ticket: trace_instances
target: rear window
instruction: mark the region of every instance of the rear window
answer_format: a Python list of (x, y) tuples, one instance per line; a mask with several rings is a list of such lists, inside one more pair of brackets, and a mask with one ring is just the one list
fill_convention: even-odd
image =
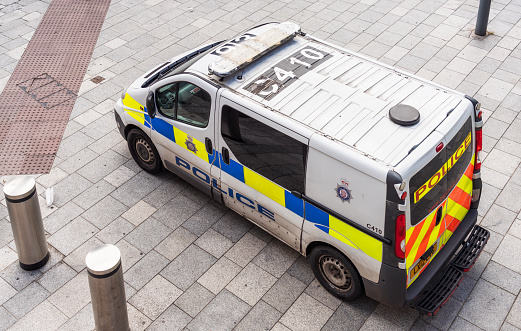
[(471, 146), (472, 140), (471, 131), (472, 129), (471, 118), (469, 118), (445, 148), (440, 152), (421, 170), (413, 176), (410, 182), (411, 202), (411, 223), (413, 226), (417, 224), (433, 211), (438, 205), (444, 201), (461, 178), (472, 158), (472, 150)]

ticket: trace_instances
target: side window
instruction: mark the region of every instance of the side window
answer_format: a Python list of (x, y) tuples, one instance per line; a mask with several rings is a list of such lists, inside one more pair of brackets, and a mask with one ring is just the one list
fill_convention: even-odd
[(228, 106), (224, 106), (222, 112), (221, 133), (228, 146), (240, 163), (276, 183), (288, 190), (304, 193), (305, 166), (307, 154), (307, 146), (281, 132), (250, 117)]
[(167, 85), (162, 87), (157, 90), (156, 97), (157, 102), (160, 113), (167, 117), (199, 127), (206, 127), (209, 121), (211, 106), (211, 98), (208, 92), (193, 84), (186, 82), (180, 82)]

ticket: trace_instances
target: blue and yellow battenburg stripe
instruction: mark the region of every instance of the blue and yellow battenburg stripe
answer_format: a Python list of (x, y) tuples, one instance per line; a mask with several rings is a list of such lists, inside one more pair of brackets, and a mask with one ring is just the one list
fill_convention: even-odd
[[(230, 158), (230, 164), (223, 162), (221, 154), (214, 149), (212, 154), (208, 154), (204, 143), (190, 136), (191, 141), (195, 146), (196, 151), (189, 149), (186, 143), (189, 135), (160, 118), (150, 119), (144, 107), (127, 94), (123, 101), (126, 112), (144, 126), (149, 127), (161, 134), (181, 147), (189, 151), (208, 163), (213, 164), (216, 157), (220, 160), (214, 164), (223, 171), (299, 216), (312, 223), (319, 229), (349, 246), (362, 251), (369, 256), (381, 262), (382, 258), (383, 243), (376, 239), (336, 218), (311, 204), (303, 201), (282, 187)], [(143, 112), (136, 111), (138, 109)]]

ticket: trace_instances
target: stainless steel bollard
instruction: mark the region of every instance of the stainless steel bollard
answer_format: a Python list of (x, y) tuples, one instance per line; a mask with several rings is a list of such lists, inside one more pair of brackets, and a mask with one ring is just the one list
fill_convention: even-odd
[(121, 264), (121, 255), (119, 250), (116, 246), (109, 244), (105, 244), (90, 251), (87, 255), (85, 260), (88, 272), (89, 283), (96, 330), (100, 331), (111, 330), (129, 330), (129, 325), (123, 276)]
[(35, 178), (28, 176), (18, 176), (5, 184), (3, 189), (10, 219), (16, 247), (21, 268), (25, 270), (35, 270), (45, 265), (49, 259), (49, 252), (45, 235), (36, 187)]

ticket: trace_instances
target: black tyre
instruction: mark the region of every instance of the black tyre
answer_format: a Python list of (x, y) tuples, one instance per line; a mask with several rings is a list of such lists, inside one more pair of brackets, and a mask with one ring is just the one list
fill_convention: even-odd
[(343, 300), (349, 301), (354, 300), (361, 296), (363, 292), (363, 286), (361, 278), (353, 264), (339, 251), (329, 246), (318, 246), (314, 248), (309, 256), (309, 261), (314, 274), (323, 287), (335, 296)]
[(158, 152), (154, 145), (148, 136), (142, 131), (138, 129), (132, 129), (127, 136), (127, 143), (131, 154), (136, 163), (144, 170), (149, 173), (154, 174), (159, 173), (162, 169), (162, 162)]

